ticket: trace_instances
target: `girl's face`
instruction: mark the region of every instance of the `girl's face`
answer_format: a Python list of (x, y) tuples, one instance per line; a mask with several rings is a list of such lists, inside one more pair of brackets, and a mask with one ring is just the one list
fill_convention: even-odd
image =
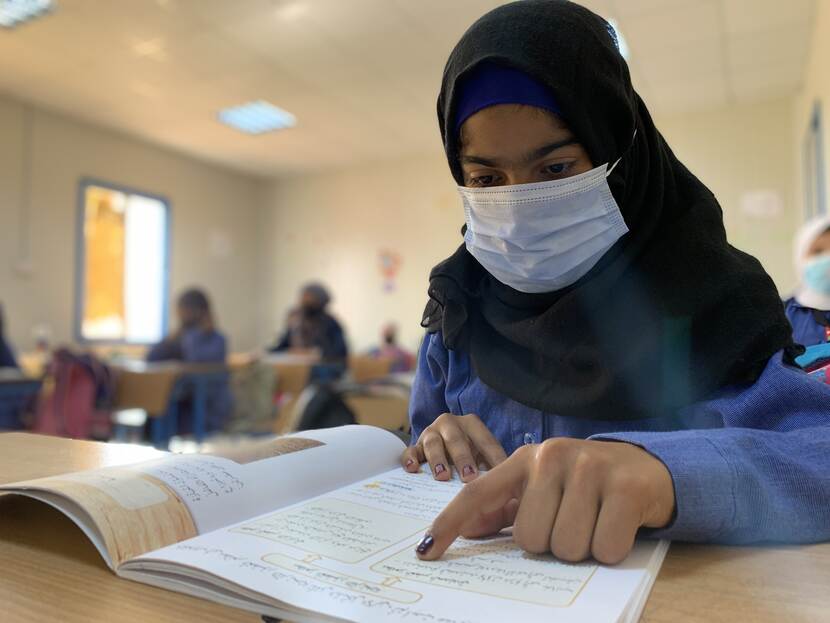
[(180, 304), (177, 310), (180, 324), (186, 328), (197, 326), (204, 318), (204, 313), (194, 307), (182, 304)]
[(808, 249), (807, 256), (809, 258), (817, 255), (826, 254), (830, 254), (830, 230), (828, 230), (815, 239)]
[(461, 148), (460, 161), (464, 178), (464, 185), (468, 187), (489, 187), (542, 182), (566, 178), (589, 171), (594, 167), (585, 150), (576, 140), (569, 128), (554, 114), (535, 107), (513, 104), (504, 104), (486, 108), (472, 115), (461, 127)]

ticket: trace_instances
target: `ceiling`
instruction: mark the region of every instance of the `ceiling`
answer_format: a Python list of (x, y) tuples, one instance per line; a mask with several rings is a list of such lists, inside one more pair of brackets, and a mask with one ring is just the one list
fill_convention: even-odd
[[(249, 173), (272, 176), (437, 151), (439, 142), (435, 114), (435, 99), (444, 62), (454, 43), (474, 19), (503, 1), (486, 0), (56, 0), (56, 11), (12, 30), (0, 30), (0, 92)], [(813, 0), (600, 0), (584, 0), (585, 5), (617, 21), (631, 51), (629, 60), (634, 84), (655, 115), (667, 115), (789, 95), (799, 88), (810, 40)], [(217, 110), (253, 99), (266, 99), (298, 116), (297, 128), (259, 136), (243, 135), (216, 122)]]

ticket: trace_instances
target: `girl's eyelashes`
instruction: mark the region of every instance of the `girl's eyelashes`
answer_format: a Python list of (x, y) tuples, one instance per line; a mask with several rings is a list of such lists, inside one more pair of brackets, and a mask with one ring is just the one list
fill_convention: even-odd
[(487, 174), (489, 175), (471, 176), (469, 179), (469, 186), (479, 187), (486, 186), (490, 186), (496, 184), (497, 177), (492, 174)]
[(559, 162), (546, 165), (544, 168), (544, 173), (548, 175), (556, 176), (560, 176), (567, 175), (574, 163), (572, 162)]
[[(528, 182), (536, 182), (566, 177), (572, 174), (576, 160), (570, 160), (572, 161), (551, 163), (543, 166), (535, 178), (526, 180)], [(501, 175), (497, 173), (487, 173), (483, 171), (468, 173), (466, 177), (466, 185), (469, 187), (485, 187), (502, 185), (506, 183)]]

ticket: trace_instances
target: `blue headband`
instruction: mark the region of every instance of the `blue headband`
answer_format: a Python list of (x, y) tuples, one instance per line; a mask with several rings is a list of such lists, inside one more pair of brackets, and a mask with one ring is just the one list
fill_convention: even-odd
[(553, 95), (548, 88), (521, 71), (489, 62), (485, 62), (474, 68), (462, 81), (457, 96), (454, 129), (457, 135), (463, 123), (470, 117), (481, 110), (491, 106), (502, 104), (517, 104), (533, 106), (561, 115), (560, 109)]

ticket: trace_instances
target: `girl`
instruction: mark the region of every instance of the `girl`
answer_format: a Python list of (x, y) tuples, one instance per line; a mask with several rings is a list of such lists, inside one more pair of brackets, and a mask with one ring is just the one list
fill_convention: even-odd
[(331, 295), (323, 285), (316, 283), (308, 283), (300, 291), (299, 306), (289, 314), (288, 326), (276, 345), (269, 352), (300, 351), (317, 351), (324, 362), (336, 364), (344, 364), (348, 355), (344, 332), (338, 321), (328, 313), (328, 307), (331, 301)]
[[(415, 473), (425, 461), (436, 479), (448, 480), (452, 464), (468, 485), (438, 517), (416, 549), (422, 559), (438, 558), (458, 535), (481, 536), (511, 525), (516, 542), (530, 552), (550, 551), (566, 561), (594, 558), (612, 564), (626, 557), (640, 528), (651, 528), (654, 536), (678, 540), (726, 542), (826, 540), (830, 533), (830, 388), (807, 378), (792, 362), (798, 352), (774, 285), (757, 261), (727, 244), (720, 207), (711, 192), (676, 159), (633, 88), (611, 26), (587, 9), (563, 0), (526, 0), (499, 7), (474, 23), (448, 58), (438, 103), (439, 123), (449, 164), (463, 199), (466, 222), (463, 247), (432, 270), (424, 324), (429, 334), (421, 350), (410, 413), (414, 442), (401, 459), (406, 469)], [(493, 469), (477, 478), (479, 462)]]
[(785, 302), (785, 312), (793, 328), (793, 337), (796, 342), (808, 347), (830, 342), (830, 320), (827, 315), (830, 310), (830, 215), (813, 219), (804, 225), (797, 235), (794, 247), (795, 265), (800, 283), (792, 298)]
[[(203, 290), (192, 287), (181, 294), (177, 302), (178, 329), (150, 350), (147, 356), (147, 362), (176, 361), (194, 364), (224, 364), (227, 356), (227, 341), (225, 336), (216, 328), (209, 298)], [(209, 384), (207, 390), (207, 430), (212, 431), (221, 430), (230, 416), (233, 402), (227, 375), (218, 374)], [(192, 429), (193, 411), (192, 396), (186, 391), (179, 402), (179, 433), (189, 433)]]

